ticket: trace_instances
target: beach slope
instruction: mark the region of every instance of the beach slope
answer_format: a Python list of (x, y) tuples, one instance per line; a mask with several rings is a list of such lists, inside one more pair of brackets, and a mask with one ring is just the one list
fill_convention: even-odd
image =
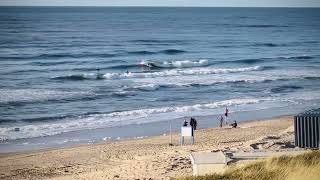
[(157, 136), (141, 139), (124, 140), (113, 142), (104, 142), (97, 144), (84, 145), (73, 147), (46, 150), (31, 152), (4, 154), (0, 154), (0, 179), (170, 179), (170, 177), (175, 177), (188, 176), (192, 175), (191, 163), (189, 158), (190, 152), (209, 152), (215, 150), (229, 149), (234, 150), (271, 149), (288, 148), (292, 146), (293, 139), (292, 130), (293, 118), (288, 116), (266, 120), (256, 120), (239, 123), (239, 128), (234, 129), (228, 128), (219, 128), (201, 129), (196, 131), (196, 145), (179, 146), (179, 134), (174, 134), (173, 137), (174, 146), (169, 146), (170, 137), (167, 135)]

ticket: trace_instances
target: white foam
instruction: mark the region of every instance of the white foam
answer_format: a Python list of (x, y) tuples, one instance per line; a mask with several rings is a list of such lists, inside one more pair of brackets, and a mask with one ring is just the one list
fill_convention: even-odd
[(156, 61), (144, 61), (140, 62), (141, 65), (146, 66), (152, 67), (169, 68), (184, 68), (197, 67), (201, 67), (209, 65), (208, 60), (204, 59), (200, 59), (202, 60), (194, 61), (190, 60), (174, 61), (154, 62)]
[(174, 67), (180, 68), (191, 67), (198, 67), (207, 66), (208, 64), (208, 60), (204, 59), (197, 61), (183, 60), (185, 61), (174, 61), (170, 63), (171, 62), (167, 63), (170, 64)]
[[(258, 103), (263, 100), (255, 99), (229, 99), (231, 100), (220, 101), (203, 104), (197, 104), (185, 106), (180, 106), (164, 107), (134, 110), (117, 112), (102, 114), (97, 114), (85, 116), (81, 116), (76, 118), (70, 119), (66, 119), (50, 123), (41, 123), (25, 125), (22, 125), (14, 127), (0, 127), (0, 140), (28, 138), (45, 136), (49, 136), (72, 131), (86, 129), (92, 129), (104, 127), (108, 127), (117, 126), (140, 123), (152, 122), (157, 121), (168, 120), (168, 118), (174, 118), (183, 117), (188, 114), (203, 114), (203, 111), (217, 108), (227, 106), (241, 105)], [(21, 131), (14, 131), (14, 128), (19, 128)]]
[(286, 71), (273, 70), (263, 71), (255, 71), (254, 69), (259, 69), (261, 66), (250, 67), (253, 69), (244, 68), (238, 69), (245, 73), (240, 73), (220, 74), (218, 73), (213, 75), (208, 73), (203, 73), (201, 76), (197, 75), (193, 75), (180, 77), (180, 76), (154, 77), (131, 79), (131, 86), (140, 85), (150, 85), (148, 84), (158, 85), (161, 87), (186, 87), (194, 85), (213, 85), (219, 83), (235, 83), (239, 82), (252, 83), (280, 80), (287, 79), (302, 79), (309, 76), (315, 77), (319, 77), (319, 73), (315, 71), (308, 70), (308, 71), (304, 70)]
[(105, 137), (101, 139), (104, 141), (106, 141), (111, 139), (111, 137)]
[(160, 89), (160, 86), (155, 84), (146, 84), (148, 85), (133, 86), (133, 89), (137, 89), (145, 91), (153, 91), (158, 89), (159, 87)]
[(109, 117), (129, 116), (135, 115), (140, 116), (144, 116), (144, 117), (148, 116), (152, 114), (164, 113), (173, 112), (182, 112), (195, 111), (205, 109), (213, 109), (219, 107), (244, 104), (250, 104), (257, 103), (261, 100), (255, 99), (233, 99), (231, 100), (227, 100), (204, 104), (197, 104), (189, 106), (185, 106), (167, 107), (159, 108), (143, 109), (128, 111), (120, 112), (116, 112), (108, 114)]
[(136, 136), (138, 137), (134, 137), (134, 139), (143, 139), (149, 137), (147, 136)]
[(107, 73), (102, 76), (106, 79), (113, 79), (134, 78), (144, 78), (163, 77), (178, 76), (195, 75), (199, 75), (218, 74), (231, 73), (244, 72), (261, 70), (263, 68), (260, 66), (255, 66), (251, 67), (233, 68), (219, 68), (211, 67), (201, 68), (181, 69), (174, 69), (156, 72), (148, 72), (136, 73), (132, 72), (126, 73)]

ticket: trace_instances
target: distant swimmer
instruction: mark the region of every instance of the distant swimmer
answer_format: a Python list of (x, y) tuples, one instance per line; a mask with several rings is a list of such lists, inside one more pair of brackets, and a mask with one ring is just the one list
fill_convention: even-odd
[(103, 79), (103, 74), (100, 74), (100, 69), (98, 68), (95, 70), (97, 71), (96, 74), (96, 79)]
[(127, 69), (126, 74), (129, 74), (129, 71)]

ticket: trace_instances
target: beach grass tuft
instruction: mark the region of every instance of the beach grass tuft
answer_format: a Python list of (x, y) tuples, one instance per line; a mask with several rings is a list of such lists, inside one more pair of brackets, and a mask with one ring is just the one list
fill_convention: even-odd
[(252, 179), (267, 180), (307, 180), (316, 180), (320, 179), (320, 151), (314, 151), (295, 156), (286, 156), (274, 157), (240, 167), (236, 167), (228, 169), (225, 173), (221, 174), (215, 174), (203, 176), (194, 176), (179, 178), (179, 180), (248, 180)]

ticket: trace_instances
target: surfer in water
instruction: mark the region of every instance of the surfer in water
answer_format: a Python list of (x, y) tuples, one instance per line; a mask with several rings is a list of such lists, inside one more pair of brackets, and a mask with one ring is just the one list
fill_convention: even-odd
[(100, 74), (100, 69), (98, 68), (95, 70), (97, 71), (96, 74), (96, 79), (103, 79), (103, 74)]

